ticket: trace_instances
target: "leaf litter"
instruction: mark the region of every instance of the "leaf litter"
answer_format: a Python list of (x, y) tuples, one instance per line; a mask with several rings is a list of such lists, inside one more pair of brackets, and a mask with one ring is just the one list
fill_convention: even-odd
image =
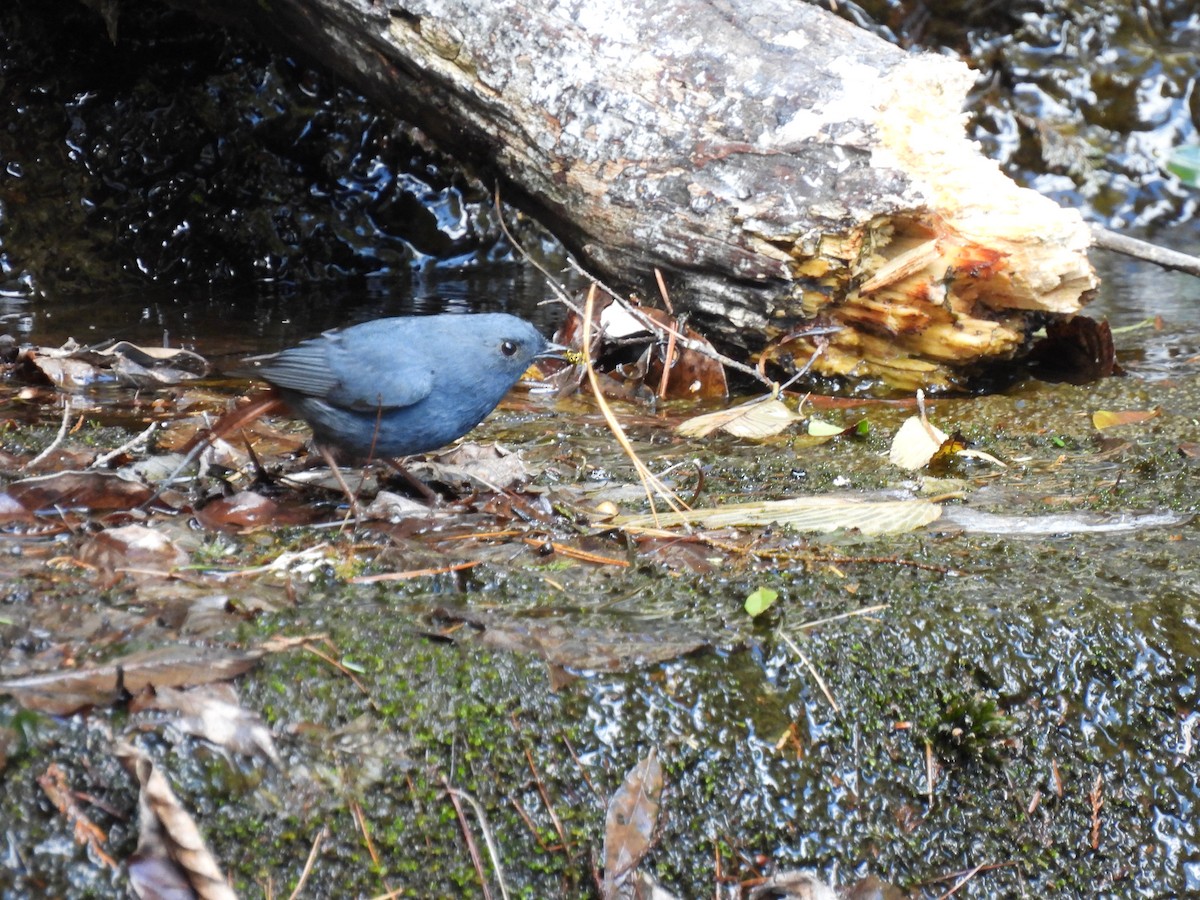
[[(435, 483), (452, 505), (445, 509), (413, 508), (396, 492), (358, 525), (375, 529), (392, 543), (368, 548), (376, 566), (424, 552), (436, 564), (389, 573), (417, 578), (459, 572), (503, 555), (517, 545), (533, 558), (592, 568), (629, 564), (618, 556), (622, 542), (643, 557), (699, 572), (717, 558), (793, 564), (815, 556), (805, 548), (791, 549), (785, 532), (851, 530), (863, 535), (893, 533), (936, 522), (943, 507), (926, 500), (887, 500), (826, 496), (676, 510), (671, 513), (594, 518), (585, 511), (581, 492), (568, 484), (530, 487), (545, 471), (507, 450), (469, 445), (425, 463), (420, 476)], [(241, 449), (242, 434), (207, 455), (208, 494), (171, 490), (154, 498), (135, 446), (118, 448), (127, 457), (121, 474), (105, 471), (62, 472), (12, 481), (0, 498), (0, 513), (10, 527), (45, 523), (61, 529), (83, 529), (76, 558), (102, 575), (168, 578), (225, 608), (229, 600), (208, 586), (217, 579), (281, 576), (351, 565), (364, 546), (321, 552), (298, 566), (299, 555), (273, 550), (264, 564), (226, 567), (195, 559), (195, 550), (154, 531), (163, 515), (190, 514), (208, 532), (246, 535), (283, 525), (340, 526), (326, 499), (303, 496), (318, 485), (293, 471), (290, 486), (279, 477), (303, 439), (256, 421), (243, 432), (254, 442)], [(228, 685), (214, 685), (254, 666), (259, 651), (167, 648), (158, 655), (133, 653), (105, 663), (8, 678), (0, 688), (31, 708), (65, 716), (75, 710), (121, 702), (132, 695), (131, 712), (174, 714), (174, 728), (235, 752), (279, 763), (271, 734), (254, 713), (241, 707)], [(592, 619), (442, 605), (428, 612), (457, 641), (467, 634), (495, 649), (538, 654), (553, 668), (606, 671), (649, 665), (713, 645), (709, 637), (652, 623), (643, 632), (627, 617), (608, 628)], [(659, 311), (601, 313), (616, 360), (606, 372), (593, 371), (598, 404), (615, 384), (614, 396), (653, 402), (679, 397), (724, 397), (728, 388), (707, 363), (682, 361), (671, 341), (697, 341), (699, 335)], [(203, 896), (225, 896), (220, 868), (203, 860), (198, 834), (148, 757), (127, 753), (142, 789), (145, 848), (130, 863), (131, 880), (163, 890), (172, 870)], [(186, 357), (85, 349), (30, 355), (23, 361), (61, 389), (82, 393), (109, 381), (143, 386), (192, 380), (207, 370)], [(606, 828), (606, 884), (614, 889), (637, 865), (653, 842), (662, 784), (647, 767), (653, 753), (629, 774), (623, 795), (609, 805), (621, 827)], [(680, 433), (700, 438), (719, 428), (736, 438), (765, 439), (806, 418), (774, 395), (694, 419)], [(193, 444), (205, 422), (175, 423), (155, 436), (159, 449)], [(784, 536), (739, 548), (730, 527), (756, 528), (786, 525)], [(935, 447), (917, 468), (930, 464), (951, 440), (925, 420), (923, 408), (916, 425)], [(201, 409), (219, 402), (197, 390), (193, 401), (177, 398), (152, 414), (170, 418), (183, 408)], [(807, 431), (816, 438), (835, 438), (856, 431), (809, 417)], [(583, 379), (580, 365), (560, 370), (559, 385)], [(457, 555), (445, 560), (454, 537), (461, 538)], [(781, 892), (787, 881), (782, 872), (771, 880)], [(770, 606), (765, 591), (755, 609)], [(1131, 415), (1114, 424), (1139, 424)], [(135, 589), (151, 597), (150, 584)], [(308, 511), (289, 519), (288, 509)], [(683, 527), (674, 537), (662, 529)]]

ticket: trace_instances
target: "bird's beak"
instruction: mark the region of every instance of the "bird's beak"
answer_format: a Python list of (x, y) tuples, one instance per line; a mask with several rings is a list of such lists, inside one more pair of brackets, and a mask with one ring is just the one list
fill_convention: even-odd
[(560, 361), (568, 361), (566, 354), (570, 348), (556, 343), (548, 343), (546, 349), (535, 356), (534, 359), (550, 359)]

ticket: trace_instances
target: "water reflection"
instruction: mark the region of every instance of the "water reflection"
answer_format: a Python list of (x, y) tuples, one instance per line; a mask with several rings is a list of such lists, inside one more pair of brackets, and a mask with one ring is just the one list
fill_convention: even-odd
[(528, 318), (548, 333), (554, 329), (559, 313), (559, 305), (543, 303), (552, 296), (544, 277), (529, 265), (504, 265), (488, 268), (402, 272), (390, 277), (305, 284), (256, 284), (218, 288), (151, 285), (136, 291), (99, 293), (88, 296), (54, 296), (38, 301), (12, 301), (0, 326), (23, 342), (56, 347), (71, 337), (83, 344), (115, 338), (146, 345), (192, 348), (213, 360), (275, 349), (328, 329), (381, 317), (441, 312), (506, 311)]
[[(1089, 311), (1094, 316), (1107, 318), (1114, 329), (1130, 325), (1159, 315), (1171, 325), (1194, 329), (1200, 326), (1200, 279), (1183, 273), (1169, 271), (1157, 266), (1105, 251), (1093, 251), (1092, 260), (1102, 280), (1101, 291)], [(1182, 248), (1184, 252), (1198, 253), (1200, 247)]]

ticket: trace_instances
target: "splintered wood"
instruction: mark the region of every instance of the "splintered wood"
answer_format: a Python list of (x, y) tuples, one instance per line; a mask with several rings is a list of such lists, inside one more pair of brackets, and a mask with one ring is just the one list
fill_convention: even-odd
[[(878, 108), (874, 166), (896, 166), (917, 184), (930, 205), (905, 216), (880, 216), (863, 228), (822, 237), (816, 253), (795, 268), (798, 280), (812, 284), (804, 293), (803, 312), (843, 326), (813, 365), (819, 374), (857, 379), (880, 379), (899, 389), (956, 387), (978, 367), (1010, 359), (1028, 350), (1030, 334), (1050, 315), (1067, 318), (1080, 310), (1099, 282), (1085, 254), (1091, 239), (1080, 215), (1012, 182), (964, 136), (959, 108), (971, 81), (969, 71), (939, 58), (921, 55), (887, 77), (892, 89)], [(799, 367), (817, 350), (809, 339), (785, 339), (771, 349), (772, 356), (790, 355)]]

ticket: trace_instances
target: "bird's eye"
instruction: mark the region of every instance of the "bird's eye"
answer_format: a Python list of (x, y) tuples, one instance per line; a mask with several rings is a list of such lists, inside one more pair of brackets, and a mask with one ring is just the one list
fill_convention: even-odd
[(503, 355), (507, 357), (511, 357), (516, 353), (517, 347), (515, 343), (506, 339), (500, 346), (500, 349)]

